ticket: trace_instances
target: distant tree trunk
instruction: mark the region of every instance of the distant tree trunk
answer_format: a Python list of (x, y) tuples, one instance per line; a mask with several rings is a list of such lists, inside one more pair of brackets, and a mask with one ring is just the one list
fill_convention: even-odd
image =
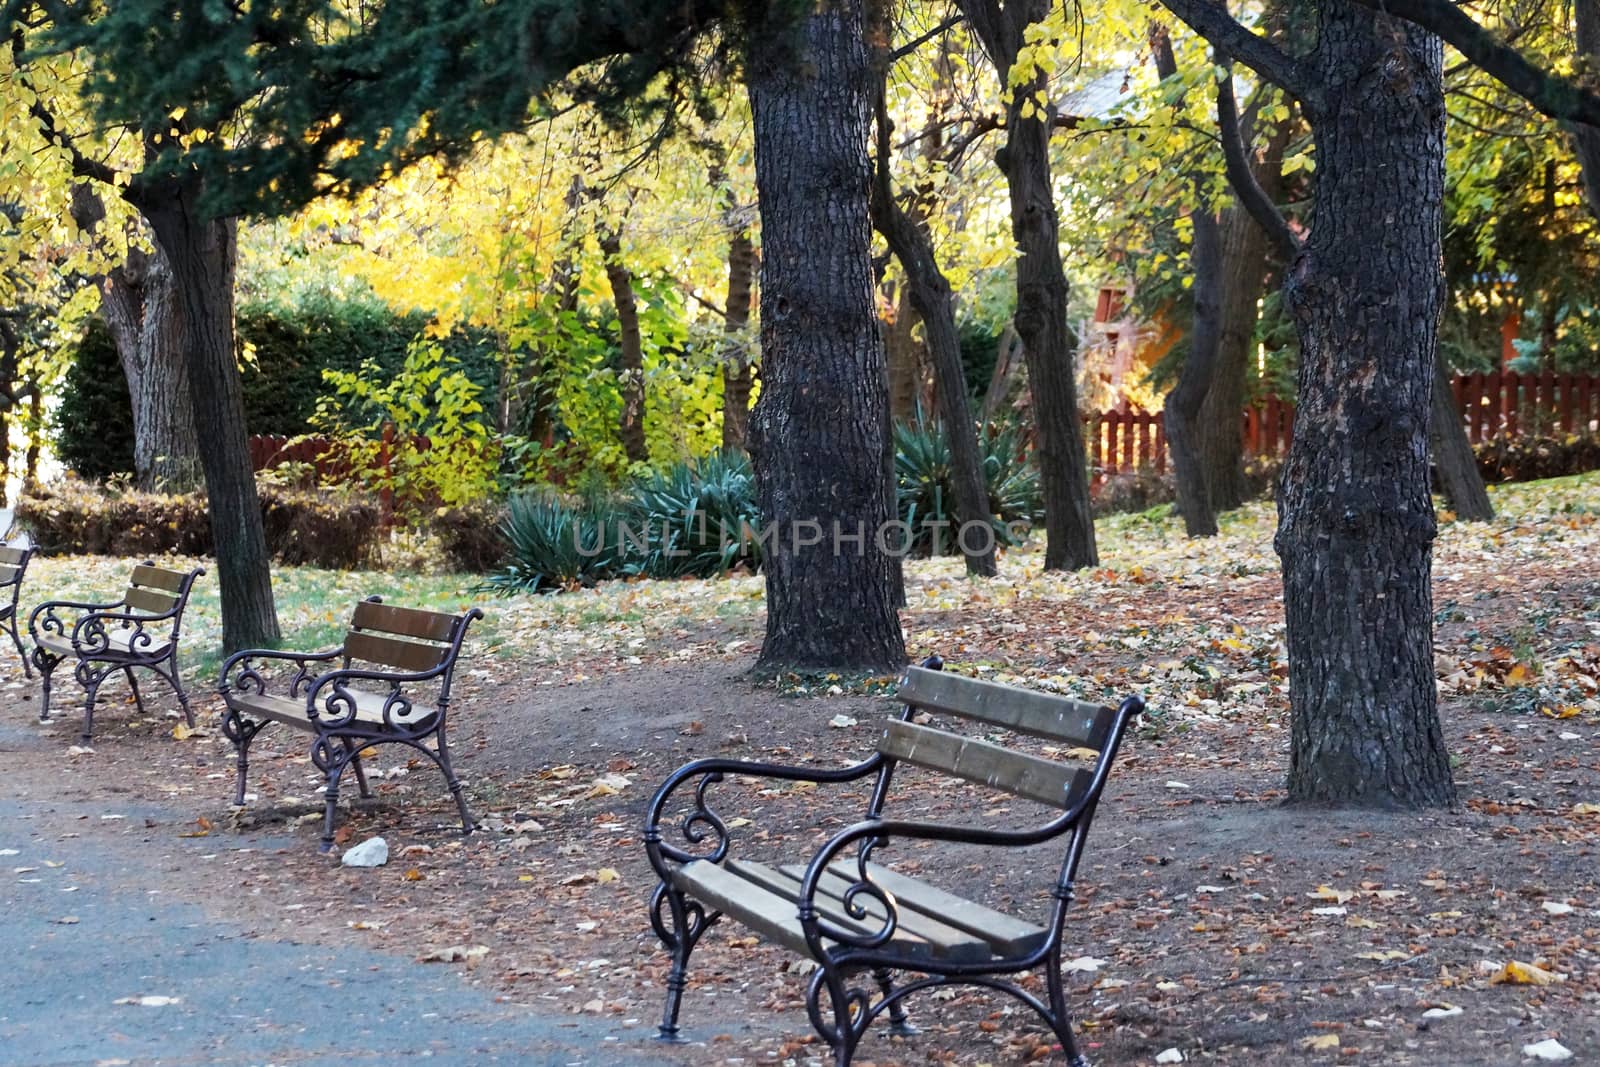
[[(1220, 332), (1217, 360), (1198, 422), (1201, 455), (1212, 507), (1218, 512), (1239, 508), (1249, 496), (1243, 468), (1243, 416), (1248, 396), (1247, 382), (1254, 368), (1256, 323), (1272, 260), (1272, 242), (1241, 203), (1223, 209), (1220, 224)], [(1282, 159), (1291, 131), (1291, 122), (1278, 122), (1273, 128), (1260, 159), (1251, 166), (1258, 185), (1267, 198), (1276, 202), (1282, 191)]]
[(888, 428), (885, 357), (874, 306), (868, 202), (870, 171), (867, 153), (871, 91), (861, 0), (822, 0), (794, 33), (773, 35), (753, 45), (746, 76), (752, 112), (763, 244), (761, 279), (762, 390), (752, 416), (751, 435), (762, 515), (775, 533), (765, 563), (768, 626), (759, 664), (764, 668), (805, 667), (892, 670), (904, 663), (905, 649), (894, 601), (894, 561), (876, 542), (890, 516), (884, 464)]
[[(1190, 538), (1216, 536), (1218, 529), (1201, 450), (1198, 420), (1214, 376), (1219, 347), (1223, 264), (1219, 223), (1208, 204), (1206, 175), (1191, 175), (1196, 204), (1190, 215), (1192, 238), (1190, 253), (1192, 322), (1177, 383), (1164, 400), (1164, 418), (1169, 452), (1172, 457), (1178, 509)], [(1164, 83), (1178, 74), (1169, 34), (1163, 25), (1153, 23), (1149, 35), (1153, 64)]]
[[(0, 456), (0, 508), (10, 504), (9, 489), (12, 452), (10, 438), (16, 392), (15, 385), (21, 342), (13, 323), (8, 319), (0, 317), (0, 394)], [(0, 536), (4, 536), (6, 530), (0, 529)]]
[[(1572, 128), (1576, 154), (1580, 164), (1586, 200), (1591, 212), (1600, 220), (1600, 128), (1576, 123)], [(1585, 70), (1592, 76), (1600, 76), (1600, 0), (1573, 0), (1576, 46), (1577, 55)]]
[(26, 422), (27, 442), (24, 471), (21, 491), (23, 495), (34, 494), (38, 485), (38, 471), (45, 426), (42, 399), (43, 394), (38, 382), (34, 380), (29, 383), (30, 389), (28, 400), (28, 417)]
[(744, 337), (750, 318), (756, 255), (748, 228), (735, 221), (729, 223), (728, 278), (724, 326), (722, 446), (727, 450), (744, 450), (748, 441), (750, 400), (753, 384), (753, 370)]
[[(199, 445), (192, 414), (188, 368), (183, 354), (188, 342), (181, 298), (166, 254), (157, 246), (149, 251), (131, 248), (122, 264), (97, 280), (101, 298), (101, 311), (118, 354), (129, 392), (133, 423), (135, 480), (140, 489), (186, 492), (201, 484)], [(71, 213), (80, 230), (93, 233), (106, 216), (103, 203), (91, 184), (84, 183), (74, 186)]]
[(951, 286), (937, 263), (934, 247), (925, 223), (906, 211), (896, 200), (889, 173), (890, 125), (881, 82), (876, 107), (878, 155), (871, 199), (873, 222), (904, 270), (909, 301), (922, 319), (935, 374), (939, 412), (950, 450), (953, 508), (956, 518), (956, 547), (964, 557), (967, 574), (992, 577), (996, 574), (995, 541), (986, 480), (974, 422), (968, 402)]
[(224, 650), (231, 652), (247, 647), (274, 646), (281, 639), (272, 592), (270, 563), (250, 456), (234, 338), (234, 288), (237, 251), (235, 220), (213, 220), (202, 215), (197, 205), (201, 190), (193, 183), (170, 182), (153, 185), (130, 196), (153, 229), (173, 274), (186, 326), (185, 361), (191, 386), (193, 424), (206, 446), (201, 452), (221, 595)]
[[(1025, 350), (1046, 519), (1045, 569), (1075, 569), (1098, 564), (1085, 454), (1078, 411), (1074, 369), (1077, 343), (1067, 319), (1069, 288), (1062, 266), (1049, 149), (1050, 115), (1034, 110), (1033, 102), (1045, 85), (1043, 74), (1009, 90), (1006, 102), (1007, 141), (995, 159), (1009, 187), (1012, 231), (1018, 250), (1015, 325)], [(1010, 0), (1002, 7), (998, 0), (957, 0), (1005, 85), (1023, 47), (1025, 29), (1048, 15), (1051, 0)]]
[(889, 402), (892, 421), (906, 422), (916, 418), (922, 393), (923, 361), (922, 345), (913, 335), (919, 319), (918, 309), (914, 306), (910, 292), (911, 286), (907, 282), (894, 295), (894, 317), (884, 330), (888, 374)]
[(123, 264), (108, 273), (101, 287), (101, 310), (117, 349), (128, 386), (133, 415), (135, 478), (141, 489), (183, 492), (195, 487), (201, 480), (198, 438), (195, 431), (188, 370), (183, 354), (188, 343), (182, 303), (168, 259), (158, 246), (149, 253), (132, 249)]
[(1320, 4), (1318, 48), (1307, 61), (1319, 101), (1309, 110), (1318, 153), (1313, 230), (1285, 288), (1302, 345), (1296, 425), (1282, 480), (1276, 548), (1282, 558), (1292, 720), (1289, 789), (1291, 800), (1440, 807), (1454, 803), (1455, 793), (1438, 714), (1432, 643), (1431, 550), (1436, 528), (1428, 484), (1428, 425), (1442, 296), (1441, 239), (1445, 110), (1442, 89), (1442, 49), (1436, 38), (1408, 24), (1341, 1)]
[(1441, 355), (1436, 358), (1432, 385), (1430, 437), (1434, 465), (1438, 472), (1441, 491), (1458, 518), (1471, 521), (1491, 521), (1495, 515), (1451, 386), (1450, 375)]
[(608, 226), (601, 225), (598, 235), (600, 247), (605, 255), (605, 268), (618, 318), (620, 355), (618, 380), (622, 399), (618, 434), (629, 462), (645, 462), (649, 459), (644, 429), (645, 389), (641, 334), (636, 297), (633, 291), (633, 275), (623, 260), (619, 235)]

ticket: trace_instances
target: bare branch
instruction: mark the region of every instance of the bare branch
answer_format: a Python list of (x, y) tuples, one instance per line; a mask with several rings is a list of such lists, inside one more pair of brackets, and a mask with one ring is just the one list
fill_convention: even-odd
[(1291, 262), (1300, 249), (1299, 243), (1275, 205), (1258, 183), (1243, 144), (1233, 86), (1231, 65), (1227, 65), (1227, 74), (1217, 80), (1217, 115), (1227, 177), (1241, 204), (1269, 238), (1285, 264)]
[(1212, 0), (1160, 0), (1165, 7), (1214, 46), (1303, 101), (1314, 101), (1316, 95), (1310, 79), (1297, 61), (1279, 47), (1235, 20), (1223, 5)]

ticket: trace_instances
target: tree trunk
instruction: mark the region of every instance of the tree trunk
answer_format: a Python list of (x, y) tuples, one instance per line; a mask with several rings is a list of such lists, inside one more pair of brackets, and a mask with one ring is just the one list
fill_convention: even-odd
[[(1015, 327), (1024, 346), (1046, 518), (1046, 570), (1082, 568), (1098, 564), (1085, 453), (1078, 411), (1074, 369), (1077, 341), (1067, 320), (1069, 291), (1061, 260), (1049, 149), (1050, 113), (1035, 110), (1032, 103), (1046, 85), (1043, 74), (1009, 90), (1006, 105), (1007, 141), (995, 159), (1008, 182), (1013, 235), (1018, 249)], [(1003, 83), (1008, 84), (1028, 26), (1043, 19), (1050, 9), (1050, 0), (1009, 0), (1002, 9), (996, 0), (959, 0), (958, 4), (982, 42)], [(1024, 117), (1024, 104), (1032, 113)]]
[[(1178, 509), (1190, 538), (1216, 536), (1218, 529), (1199, 443), (1198, 420), (1214, 376), (1220, 342), (1220, 306), (1223, 269), (1219, 223), (1208, 204), (1205, 175), (1191, 175), (1196, 204), (1190, 215), (1192, 238), (1190, 253), (1193, 311), (1187, 347), (1176, 384), (1164, 400), (1164, 418), (1168, 447), (1173, 463)], [(1176, 77), (1178, 72), (1169, 34), (1163, 25), (1153, 24), (1150, 33), (1151, 54), (1156, 71), (1163, 82)]]
[(1455, 791), (1438, 715), (1432, 644), (1431, 549), (1436, 527), (1428, 484), (1428, 421), (1442, 296), (1441, 235), (1445, 112), (1441, 81), (1442, 49), (1436, 38), (1406, 23), (1342, 1), (1321, 3), (1319, 45), (1308, 63), (1318, 92), (1310, 110), (1317, 154), (1314, 227), (1285, 287), (1302, 345), (1296, 426), (1283, 477), (1276, 544), (1283, 566), (1292, 724), (1289, 792), (1292, 800), (1371, 805), (1442, 806), (1454, 803)]
[(190, 396), (189, 373), (184, 354), (188, 341), (182, 302), (167, 256), (158, 247), (149, 252), (131, 250), (123, 264), (109, 272), (101, 286), (101, 308), (127, 380), (133, 416), (135, 478), (139, 488), (152, 491), (186, 492), (201, 482), (199, 448)]
[(918, 320), (918, 310), (913, 306), (909, 282), (899, 290), (894, 301), (894, 319), (884, 329), (888, 377), (890, 414), (893, 422), (909, 422), (918, 416), (922, 390), (923, 362), (920, 343), (912, 335)]
[(878, 156), (871, 199), (872, 219), (906, 274), (906, 297), (922, 320), (935, 376), (939, 412), (950, 450), (953, 505), (957, 523), (955, 541), (969, 575), (996, 576), (994, 532), (982, 456), (967, 395), (951, 286), (939, 266), (926, 224), (907, 211), (896, 201), (889, 175), (890, 127), (881, 87), (877, 98)]
[[(1272, 241), (1243, 205), (1236, 203), (1221, 213), (1220, 334), (1217, 361), (1199, 420), (1200, 447), (1211, 504), (1218, 513), (1243, 506), (1249, 494), (1243, 471), (1243, 415), (1248, 396), (1247, 382), (1254, 371), (1255, 331), (1272, 257)], [(1292, 120), (1275, 123), (1260, 159), (1251, 169), (1263, 195), (1275, 202), (1283, 192), (1282, 160), (1293, 126)]]
[(767, 628), (759, 666), (894, 670), (904, 663), (905, 649), (893, 598), (893, 558), (878, 546), (890, 516), (884, 466), (888, 432), (885, 355), (874, 307), (868, 203), (870, 172), (867, 152), (871, 83), (860, 0), (824, 0), (794, 33), (767, 37), (753, 45), (747, 75), (754, 134), (763, 244), (761, 282), (762, 390), (750, 423), (761, 512), (773, 535), (765, 561)]
[[(1575, 124), (1572, 128), (1576, 154), (1579, 161), (1587, 203), (1591, 212), (1600, 220), (1600, 128), (1583, 124)], [(1573, 0), (1576, 46), (1577, 55), (1584, 69), (1592, 76), (1600, 76), (1600, 0)]]
[[(10, 504), (9, 488), (12, 454), (10, 433), (14, 417), (16, 392), (15, 385), (21, 341), (11, 320), (0, 317), (0, 395), (0, 435), (0, 509)], [(0, 538), (9, 531), (0, 528)]]
[(1451, 386), (1450, 376), (1441, 354), (1435, 361), (1431, 393), (1431, 413), (1430, 438), (1434, 465), (1439, 475), (1439, 487), (1458, 518), (1471, 521), (1491, 521), (1494, 512)]
[(38, 380), (30, 382), (31, 389), (28, 400), (27, 444), (21, 494), (26, 495), (34, 494), (38, 486), (38, 474), (45, 423), (42, 400), (43, 395)]
[(1221, 212), (1219, 282), (1219, 339), (1212, 379), (1197, 421), (1198, 448), (1209, 499), (1216, 512), (1227, 511), (1241, 506), (1249, 495), (1243, 471), (1243, 416), (1248, 396), (1247, 382), (1253, 370), (1255, 330), (1261, 297), (1264, 290), (1270, 245), (1266, 236), (1241, 206), (1233, 205)]
[(753, 383), (753, 371), (744, 336), (750, 317), (756, 255), (748, 227), (739, 224), (730, 214), (729, 224), (728, 278), (724, 326), (722, 446), (726, 450), (744, 450), (748, 439), (750, 399)]
[(272, 593), (270, 563), (249, 452), (240, 377), (234, 343), (233, 304), (237, 246), (235, 221), (206, 219), (198, 210), (199, 189), (193, 184), (168, 183), (141, 191), (135, 202), (151, 226), (172, 270), (188, 331), (184, 352), (190, 382), (194, 425), (206, 446), (201, 452), (221, 595), (224, 650), (230, 652), (244, 648), (276, 645), (281, 639)]
[(636, 297), (632, 289), (633, 275), (623, 261), (619, 235), (609, 227), (602, 224), (599, 231), (599, 244), (605, 255), (605, 268), (618, 318), (619, 328), (620, 362), (618, 378), (622, 399), (618, 434), (629, 462), (642, 463), (649, 459), (644, 429), (645, 389), (641, 334)]

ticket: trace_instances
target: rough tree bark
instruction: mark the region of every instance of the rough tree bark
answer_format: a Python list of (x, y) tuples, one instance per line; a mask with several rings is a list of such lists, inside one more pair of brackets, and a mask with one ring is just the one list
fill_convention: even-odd
[[(1600, 0), (1573, 0), (1576, 52), (1583, 69), (1589, 76), (1590, 84), (1600, 84)], [(1576, 153), (1579, 161), (1584, 185), (1586, 201), (1591, 212), (1600, 220), (1600, 127), (1584, 124), (1574, 124), (1572, 130)]]
[(1309, 60), (1315, 93), (1310, 111), (1318, 158), (1313, 230), (1285, 289), (1303, 346), (1296, 428), (1282, 479), (1276, 545), (1283, 567), (1292, 724), (1289, 790), (1292, 800), (1439, 807), (1454, 803), (1455, 791), (1438, 715), (1432, 639), (1431, 550), (1436, 528), (1428, 482), (1428, 424), (1442, 295), (1441, 242), (1445, 110), (1442, 89), (1442, 48), (1437, 38), (1396, 19), (1341, 2), (1322, 3), (1318, 49)]
[(722, 447), (726, 450), (744, 450), (748, 439), (750, 399), (753, 383), (753, 366), (745, 345), (744, 334), (750, 319), (757, 253), (748, 228), (731, 204), (724, 210), (724, 224), (728, 237), (728, 275), (724, 323)]
[[(1075, 569), (1098, 564), (1085, 452), (1078, 412), (1074, 369), (1077, 343), (1067, 319), (1069, 289), (1061, 261), (1049, 148), (1053, 109), (1035, 110), (1031, 104), (1046, 82), (1042, 73), (1009, 90), (1005, 111), (1007, 141), (995, 159), (1008, 184), (1013, 235), (1018, 249), (1015, 326), (1024, 346), (1046, 518), (1045, 569)], [(1005, 85), (1023, 46), (1025, 29), (1048, 15), (1051, 0), (957, 0), (959, 6)]]
[(281, 638), (275, 610), (261, 510), (248, 449), (241, 383), (234, 343), (234, 287), (237, 251), (235, 221), (210, 219), (196, 207), (201, 192), (195, 183), (173, 180), (140, 187), (128, 195), (151, 225), (174, 275), (187, 328), (184, 355), (191, 385), (192, 417), (199, 438), (207, 444), (200, 452), (217, 560), (223, 619), (224, 650), (276, 645)]
[(759, 664), (763, 668), (796, 667), (889, 670), (903, 664), (906, 650), (893, 600), (893, 558), (878, 549), (877, 536), (891, 517), (883, 463), (888, 433), (885, 357), (874, 306), (868, 209), (870, 167), (867, 152), (872, 81), (863, 29), (862, 0), (825, 0), (793, 32), (762, 39), (753, 45), (746, 78), (752, 111), (763, 243), (761, 282), (762, 392), (752, 415), (751, 434), (761, 511), (774, 536), (766, 556), (767, 629)]
[[(919, 320), (919, 312), (914, 305), (908, 284), (900, 287), (899, 292), (889, 294), (894, 304), (894, 320), (884, 328), (891, 419), (897, 423), (914, 419), (917, 415), (922, 392), (924, 359), (921, 343), (914, 337), (914, 330)], [(874, 225), (881, 231), (874, 212)]]
[[(135, 482), (140, 489), (185, 492), (201, 483), (199, 444), (194, 425), (187, 364), (183, 354), (187, 340), (181, 300), (168, 259), (158, 245), (149, 251), (131, 249), (122, 264), (95, 280), (101, 295), (101, 312), (117, 351), (129, 392), (134, 438)], [(94, 233), (105, 217), (104, 205), (89, 183), (74, 186), (71, 212), (81, 231)]]
[(1434, 464), (1439, 477), (1439, 488), (1459, 519), (1472, 521), (1491, 521), (1494, 512), (1452, 389), (1448, 370), (1440, 353), (1435, 360), (1431, 397), (1430, 439)]
[(602, 224), (598, 230), (598, 241), (605, 258), (605, 269), (618, 318), (620, 351), (618, 379), (622, 402), (619, 424), (619, 436), (629, 462), (647, 462), (648, 456), (644, 425), (645, 389), (641, 333), (636, 296), (633, 291), (633, 275), (623, 260), (620, 236), (609, 226)]
[[(1213, 382), (1221, 337), (1222, 263), (1221, 235), (1218, 221), (1207, 202), (1205, 177), (1196, 174), (1191, 179), (1197, 203), (1190, 213), (1192, 239), (1190, 251), (1193, 314), (1184, 358), (1175, 387), (1165, 397), (1163, 413), (1169, 451), (1173, 461), (1178, 510), (1184, 521), (1187, 537), (1216, 536), (1218, 528), (1202, 455), (1198, 422), (1206, 396)], [(1177, 76), (1177, 65), (1166, 27), (1154, 24), (1149, 35), (1153, 63), (1162, 81)]]
[(877, 156), (871, 199), (872, 220), (905, 272), (908, 300), (922, 319), (935, 378), (938, 407), (951, 456), (951, 479), (956, 520), (956, 546), (964, 558), (967, 574), (992, 577), (997, 573), (992, 515), (982, 456), (966, 390), (952, 288), (938, 264), (927, 223), (909, 213), (895, 198), (889, 170), (891, 128), (881, 78), (876, 96)]

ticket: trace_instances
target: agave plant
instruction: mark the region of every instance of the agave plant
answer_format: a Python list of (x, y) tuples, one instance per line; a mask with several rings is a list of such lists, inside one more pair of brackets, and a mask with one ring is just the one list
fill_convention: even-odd
[[(914, 420), (896, 425), (894, 433), (897, 492), (900, 519), (912, 529), (911, 553), (923, 556), (933, 550), (933, 527), (924, 523), (948, 523), (942, 541), (948, 552), (957, 528), (948, 440), (940, 424), (919, 414)], [(1001, 543), (1014, 543), (1006, 524), (1016, 521), (1032, 524), (1042, 518), (1042, 492), (1037, 471), (1029, 461), (1020, 431), (1014, 426), (985, 426), (979, 436), (988, 495), (989, 518)]]
[(759, 526), (753, 477), (748, 460), (739, 453), (717, 453), (701, 459), (680, 462), (663, 471), (655, 471), (637, 480), (628, 492), (627, 509), (630, 530), (635, 536), (642, 530), (647, 532), (645, 551), (639, 554), (630, 542), (631, 555), (623, 562), (627, 573), (653, 577), (710, 576), (721, 574), (742, 563), (753, 570), (760, 566), (760, 545), (745, 535)]
[(529, 492), (511, 497), (501, 530), (510, 546), (511, 564), (486, 578), (485, 588), (507, 594), (520, 591), (547, 591), (576, 584), (587, 585), (620, 575), (616, 513), (602, 501), (592, 501), (575, 506), (552, 493)]

